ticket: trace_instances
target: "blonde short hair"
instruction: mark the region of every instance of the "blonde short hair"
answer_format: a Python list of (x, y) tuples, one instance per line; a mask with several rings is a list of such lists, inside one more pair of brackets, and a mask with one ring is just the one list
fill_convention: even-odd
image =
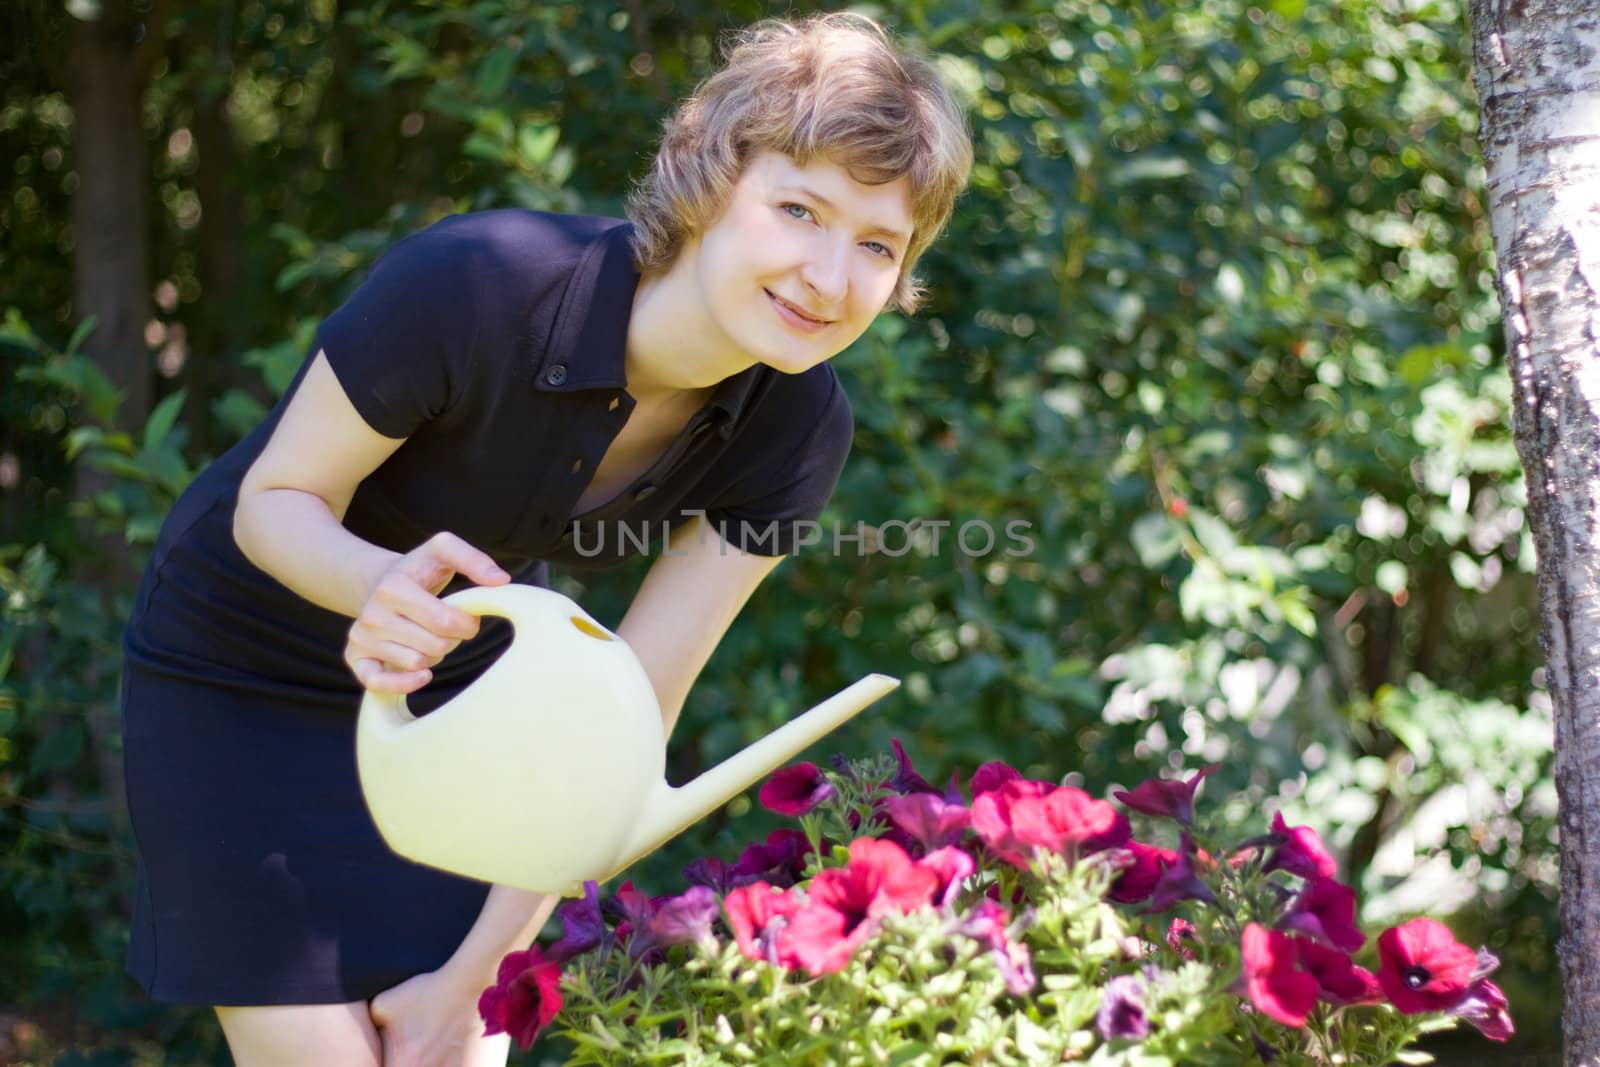
[(914, 228), (891, 304), (907, 314), (919, 305), (924, 291), (911, 269), (946, 224), (973, 165), (971, 140), (963, 115), (931, 62), (906, 52), (876, 21), (854, 13), (833, 13), (796, 21), (766, 20), (746, 28), (730, 43), (724, 68), (703, 82), (665, 123), (661, 144), (649, 172), (629, 196), (626, 213), (634, 225), (633, 248), (636, 265), (643, 274), (668, 268), (687, 241), (717, 219), (747, 162), (762, 150), (781, 152), (803, 165), (821, 156), (845, 168), (857, 181), (875, 185), (909, 177)]

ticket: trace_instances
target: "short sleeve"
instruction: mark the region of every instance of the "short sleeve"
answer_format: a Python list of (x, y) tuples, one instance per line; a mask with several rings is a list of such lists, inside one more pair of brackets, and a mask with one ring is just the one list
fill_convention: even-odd
[(471, 359), (476, 329), (470, 295), (471, 242), (431, 228), (402, 240), (383, 255), (349, 298), (320, 325), (317, 341), (345, 392), (362, 418), (377, 432), (391, 438), (405, 438), (447, 409)]
[(795, 413), (809, 429), (797, 449), (774, 453), (773, 462), (758, 468), (758, 476), (741, 480), (749, 495), (722, 501), (707, 511), (707, 518), (727, 543), (750, 554), (773, 557), (791, 554), (803, 526), (816, 522), (836, 487), (852, 444), (854, 427), (850, 405), (842, 387), (830, 370), (827, 377), (831, 385), (821, 409), (814, 415)]

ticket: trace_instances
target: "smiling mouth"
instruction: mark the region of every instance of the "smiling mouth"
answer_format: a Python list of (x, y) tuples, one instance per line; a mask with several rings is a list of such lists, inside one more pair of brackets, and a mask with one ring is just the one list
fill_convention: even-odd
[(809, 323), (821, 326), (831, 324), (832, 320), (822, 319), (811, 315), (795, 305), (787, 301), (768, 290), (764, 289), (765, 294), (776, 303), (793, 314)]

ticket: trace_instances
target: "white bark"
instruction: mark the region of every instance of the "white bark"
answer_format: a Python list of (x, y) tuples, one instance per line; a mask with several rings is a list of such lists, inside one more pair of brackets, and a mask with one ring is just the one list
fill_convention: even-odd
[(1529, 516), (1537, 550), (1542, 644), (1555, 715), (1555, 769), (1560, 805), (1562, 942), (1558, 953), (1564, 977), (1565, 1062), (1570, 1065), (1600, 1065), (1600, 558), (1594, 547), (1600, 532), (1600, 5), (1594, 0), (1471, 0), (1481, 129), (1509, 364), (1513, 382), (1516, 443), (1528, 480)]

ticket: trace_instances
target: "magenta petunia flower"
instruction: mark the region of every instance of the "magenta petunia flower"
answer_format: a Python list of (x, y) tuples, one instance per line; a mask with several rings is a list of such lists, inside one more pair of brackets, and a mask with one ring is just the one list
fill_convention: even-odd
[(1405, 1015), (1449, 1010), (1462, 1000), (1478, 977), (1478, 954), (1458, 941), (1444, 924), (1430, 918), (1419, 918), (1383, 931), (1378, 940), (1381, 965), (1378, 977), (1384, 991), (1394, 1006)]
[(810, 845), (806, 835), (798, 830), (786, 828), (772, 831), (763, 844), (752, 844), (744, 849), (730, 871), (729, 882), (736, 887), (760, 880), (785, 889), (793, 885), (805, 871)]
[(1214, 764), (1203, 768), (1187, 779), (1167, 779), (1153, 778), (1141, 783), (1131, 791), (1119, 790), (1113, 793), (1113, 797), (1135, 811), (1158, 817), (1172, 818), (1185, 826), (1192, 824), (1194, 795), (1204, 778), (1220, 769), (1220, 764)]
[(803, 762), (775, 771), (762, 786), (758, 794), (759, 802), (770, 811), (791, 817), (803, 815), (834, 795), (834, 789), (815, 763)]
[(974, 873), (976, 865), (972, 857), (961, 849), (952, 845), (940, 848), (927, 854), (920, 862), (921, 866), (934, 872), (939, 881), (933, 895), (936, 906), (947, 907), (959, 892), (964, 881)]
[(660, 902), (644, 927), (653, 943), (663, 947), (681, 944), (696, 944), (709, 949), (716, 944), (711, 924), (721, 910), (716, 895), (710, 888), (695, 885), (682, 894)]
[(1252, 922), (1244, 929), (1241, 946), (1246, 994), (1256, 1009), (1287, 1026), (1298, 1028), (1303, 1026), (1316, 1001), (1319, 987), (1315, 977), (1296, 968), (1297, 952), (1290, 937)]
[(1329, 948), (1303, 937), (1294, 937), (1296, 956), (1301, 969), (1315, 977), (1321, 999), (1336, 1006), (1376, 1003), (1382, 1000), (1382, 991), (1376, 977), (1370, 972), (1354, 963), (1348, 954)]
[(1139, 975), (1121, 975), (1111, 979), (1105, 989), (1096, 1019), (1096, 1025), (1102, 1037), (1107, 1040), (1120, 1039), (1141, 1040), (1149, 1036), (1150, 1028), (1145, 1009), (1146, 981)]
[(1488, 1039), (1498, 1042), (1505, 1042), (1515, 1033), (1507, 998), (1499, 987), (1486, 979), (1479, 979), (1471, 985), (1465, 997), (1450, 1009), (1450, 1013), (1467, 1021), (1477, 1028)]
[(965, 806), (948, 803), (936, 795), (927, 793), (915, 793), (885, 798), (882, 811), (893, 824), (920, 843), (926, 852), (931, 852), (960, 841), (971, 823), (971, 813)]
[(524, 1052), (531, 1047), (539, 1032), (549, 1025), (562, 1008), (563, 1000), (560, 990), (560, 964), (544, 957), (537, 945), (527, 950), (509, 953), (500, 961), (496, 983), (483, 991), (478, 1002), (478, 1011), (485, 1024), (484, 1037), (507, 1032)]
[(759, 881), (730, 891), (724, 899), (723, 905), (740, 951), (749, 959), (777, 963), (775, 944), (777, 936), (787, 927), (787, 921), (801, 906), (801, 900), (791, 892), (778, 890), (764, 882)]
[(1156, 847), (1131, 840), (1119, 847), (1132, 857), (1132, 862), (1126, 866), (1111, 887), (1107, 894), (1108, 899), (1121, 903), (1134, 904), (1148, 899), (1161, 879), (1166, 869), (1178, 860), (1178, 854), (1172, 850)]
[(1323, 844), (1317, 832), (1309, 827), (1289, 827), (1280, 812), (1273, 817), (1272, 833), (1276, 845), (1266, 863), (1265, 870), (1281, 870), (1305, 878), (1333, 878), (1337, 876), (1337, 862)]
[(548, 948), (547, 957), (559, 964), (591, 950), (601, 942), (605, 929), (600, 910), (597, 882), (591, 880), (584, 883), (584, 897), (563, 901), (555, 910), (555, 917), (561, 921), (563, 930), (561, 938)]
[(1280, 922), (1280, 926), (1286, 930), (1302, 934), (1348, 953), (1357, 952), (1365, 943), (1366, 937), (1356, 924), (1356, 896), (1352, 889), (1331, 878), (1315, 878), (1308, 881)]
[(983, 794), (998, 788), (1008, 781), (1022, 779), (1021, 774), (1009, 765), (999, 761), (992, 761), (981, 766), (975, 771), (969, 784), (974, 799)]

